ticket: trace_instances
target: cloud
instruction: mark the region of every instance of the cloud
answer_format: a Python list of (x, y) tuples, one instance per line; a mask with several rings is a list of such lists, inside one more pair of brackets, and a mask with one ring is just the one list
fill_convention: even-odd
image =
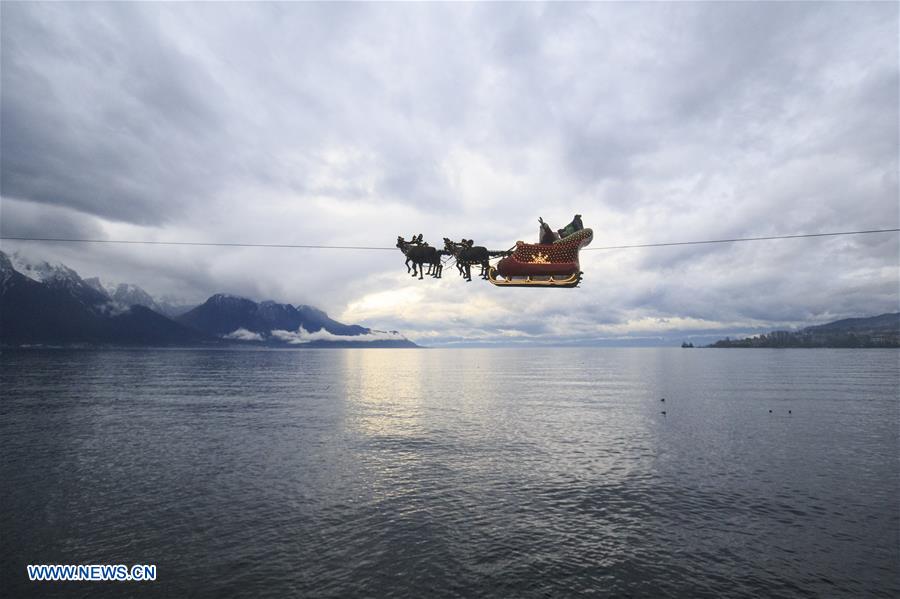
[(372, 331), (360, 335), (346, 336), (333, 334), (323, 328), (317, 331), (311, 333), (307, 331), (301, 326), (297, 331), (277, 330), (271, 331), (272, 336), (282, 341), (292, 344), (303, 344), (318, 341), (327, 341), (332, 342), (339, 341), (368, 342), (389, 340), (396, 341), (405, 339), (402, 335), (395, 331), (386, 332), (384, 331)]
[(244, 328), (239, 328), (221, 337), (228, 339), (246, 341), (262, 341), (263, 337), (259, 334), (248, 330)]
[[(897, 227), (900, 222), (898, 11), (895, 3), (614, 3), (434, 4), (8, 3), (0, 23), (0, 205), (3, 235), (180, 241), (299, 243), (392, 247), (398, 234), (424, 233), (427, 240), (470, 238), (495, 250), (535, 238), (538, 215), (559, 228), (578, 212), (595, 232), (594, 246)], [(540, 294), (463, 283), (448, 269), (442, 282), (408, 280), (399, 252), (3, 243), (106, 279), (134, 282), (154, 294), (199, 301), (216, 292), (326, 307), (347, 320), (436, 340), (525, 338), (560, 339), (644, 329), (648, 321), (666, 331), (678, 326), (774, 326), (895, 310), (898, 303), (898, 237), (865, 237), (583, 253), (583, 288), (569, 292)]]
[(103, 237), (104, 233), (98, 219), (91, 217), (71, 208), (59, 206), (48, 207), (27, 201), (21, 201), (10, 198), (1, 198), (0, 203), (0, 234), (7, 236), (76, 239), (93, 239)]

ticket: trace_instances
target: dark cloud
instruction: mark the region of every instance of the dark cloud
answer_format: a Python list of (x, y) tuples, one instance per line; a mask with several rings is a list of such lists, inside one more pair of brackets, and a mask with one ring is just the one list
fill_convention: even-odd
[(34, 203), (5, 198), (0, 205), (0, 235), (5, 236), (68, 239), (96, 239), (105, 237), (102, 228), (96, 220), (72, 209), (61, 207), (45, 207)]
[(143, 12), (124, 5), (94, 5), (83, 7), (62, 4), (33, 6), (12, 4), (4, 8), (2, 74), (2, 167), (4, 196), (69, 207), (106, 218), (144, 224), (160, 224), (178, 216), (182, 203), (202, 200), (217, 189), (224, 173), (212, 171), (206, 150), (214, 150), (223, 124), (211, 99), (221, 94), (206, 72), (165, 39), (163, 31), (148, 26)]

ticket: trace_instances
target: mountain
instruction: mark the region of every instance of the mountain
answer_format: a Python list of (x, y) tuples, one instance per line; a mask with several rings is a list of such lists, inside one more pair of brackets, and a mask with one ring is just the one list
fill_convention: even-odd
[(171, 318), (192, 309), (195, 305), (182, 305), (163, 300), (157, 300), (139, 286), (127, 283), (104, 285), (99, 276), (83, 279), (73, 269), (61, 264), (53, 265), (45, 261), (34, 263), (30, 262), (18, 253), (6, 257), (13, 269), (33, 280), (57, 289), (67, 290), (71, 293), (79, 296), (86, 305), (109, 304), (124, 310), (133, 305), (140, 305)]
[(108, 322), (109, 337), (113, 343), (132, 345), (143, 345), (147, 346), (164, 345), (188, 346), (209, 345), (213, 344), (213, 340), (186, 327), (146, 307), (135, 304), (125, 311), (110, 318)]
[(370, 333), (369, 329), (356, 325), (346, 325), (329, 318), (325, 312), (305, 305), (295, 306), (268, 301), (257, 303), (248, 299), (225, 294), (215, 294), (203, 304), (176, 318), (177, 321), (214, 336), (226, 335), (238, 329), (244, 329), (255, 333), (266, 334), (273, 330), (297, 331), (301, 326), (308, 332), (315, 332), (324, 329), (333, 335), (346, 336), (356, 336)]
[(188, 346), (259, 345), (283, 347), (418, 347), (395, 331), (386, 332), (341, 323), (330, 318), (326, 313), (311, 306), (283, 304), (267, 301), (261, 303), (225, 294), (216, 294), (200, 306), (188, 307), (157, 300), (138, 286), (127, 284), (105, 287), (97, 277), (82, 279), (76, 271), (62, 264), (30, 263), (17, 254), (10, 256), (0, 251), (0, 346), (89, 344), (139, 346)]
[(98, 277), (84, 279), (84, 283), (106, 296), (114, 303), (123, 308), (135, 305), (143, 306), (170, 318), (174, 318), (194, 308), (194, 304), (188, 305), (180, 303), (174, 303), (165, 299), (159, 300), (155, 298), (139, 286), (127, 283), (120, 283), (116, 285), (104, 285)]
[(808, 327), (804, 330), (811, 334), (831, 332), (844, 333), (866, 333), (870, 334), (887, 333), (900, 331), (900, 313), (890, 313), (877, 316), (865, 318), (855, 318), (845, 319), (821, 325), (817, 325)]
[(718, 341), (708, 347), (722, 348), (743, 347), (804, 347), (808, 348), (817, 347), (850, 348), (869, 347), (900, 347), (900, 313), (890, 313), (872, 317), (844, 319), (821, 325), (810, 326), (795, 332), (785, 331), (775, 331), (771, 333), (738, 340), (727, 339)]
[(77, 272), (62, 264), (51, 264), (45, 261), (36, 263), (30, 263), (26, 261), (17, 253), (7, 257), (4, 253), (2, 268), (15, 270), (28, 279), (44, 285), (47, 289), (55, 291), (72, 298), (85, 307), (96, 307), (108, 303), (109, 298), (105, 292), (81, 279)]
[(245, 298), (224, 294), (215, 294), (203, 304), (176, 318), (177, 322), (210, 336), (243, 343), (262, 343), (267, 345), (325, 347), (362, 345), (366, 347), (416, 347), (416, 345), (395, 331), (377, 331), (357, 325), (347, 325), (331, 319), (325, 312), (310, 306), (302, 305), (295, 306), (268, 301), (258, 303)]
[(242, 328), (256, 333), (259, 327), (253, 323), (258, 304), (248, 299), (222, 294), (216, 294), (211, 297), (203, 304), (176, 318), (178, 322), (204, 332), (215, 337), (220, 337)]
[(42, 282), (26, 276), (15, 270), (7, 255), (0, 252), (0, 328), (0, 339), (5, 343), (25, 343), (54, 342), (68, 343), (86, 340), (100, 340), (95, 334), (97, 328), (98, 316), (93, 310), (71, 295), (52, 288)]
[(141, 306), (123, 307), (114, 303), (106, 293), (85, 281), (74, 270), (64, 266), (45, 263), (28, 267), (20, 265), (28, 275), (19, 272), (6, 254), (0, 251), (0, 345), (48, 344), (93, 344), (181, 346), (202, 344), (212, 339)]
[(308, 305), (298, 305), (296, 308), (303, 321), (308, 324), (305, 328), (310, 332), (323, 329), (335, 335), (352, 336), (370, 334), (371, 330), (358, 325), (349, 325), (343, 324), (332, 319), (323, 311)]
[(140, 305), (173, 319), (178, 316), (194, 308), (194, 305), (175, 304), (165, 300), (158, 300), (137, 285), (126, 283), (120, 283), (110, 290), (109, 294), (112, 300), (118, 305), (127, 307), (128, 306)]

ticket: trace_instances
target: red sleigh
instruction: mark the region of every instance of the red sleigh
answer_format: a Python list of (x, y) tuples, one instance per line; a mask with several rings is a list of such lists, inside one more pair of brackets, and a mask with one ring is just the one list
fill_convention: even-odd
[(571, 287), (577, 287), (582, 277), (579, 262), (579, 250), (592, 242), (593, 234), (591, 229), (585, 228), (551, 244), (527, 244), (519, 240), (512, 254), (500, 260), (496, 267), (491, 267), (488, 272), (490, 282), (498, 286)]

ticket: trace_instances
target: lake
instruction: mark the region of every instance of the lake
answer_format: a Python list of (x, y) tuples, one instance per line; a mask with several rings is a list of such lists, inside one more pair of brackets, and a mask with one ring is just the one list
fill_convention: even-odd
[[(897, 350), (637, 349), (484, 349), (237, 351), (5, 351), (0, 354), (0, 583), (4, 596), (413, 597), (556, 597), (583, 596), (687, 597), (900, 597), (900, 354)], [(156, 582), (29, 583), (25, 565), (38, 564), (156, 564)]]

